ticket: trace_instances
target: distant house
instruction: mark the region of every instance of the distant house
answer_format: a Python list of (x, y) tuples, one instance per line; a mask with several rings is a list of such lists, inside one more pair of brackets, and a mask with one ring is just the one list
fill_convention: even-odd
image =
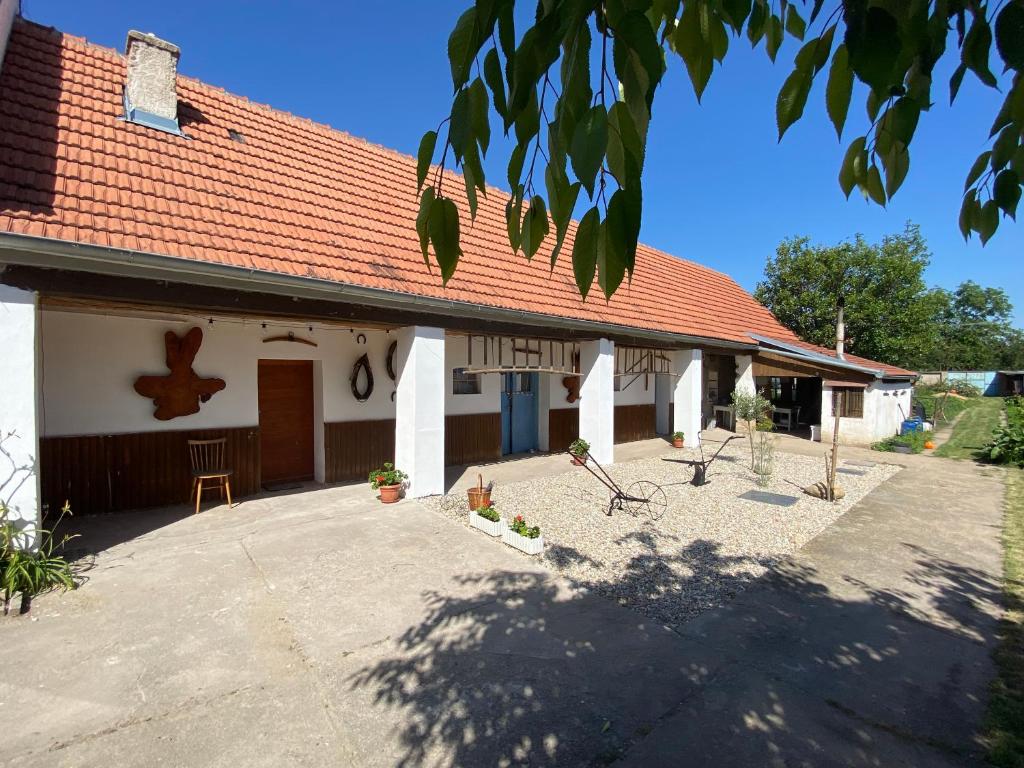
[(803, 343), (727, 275), (641, 245), (633, 278), (608, 302), (596, 296), (580, 301), (567, 255), (552, 270), (545, 252), (529, 262), (512, 254), (505, 237), (505, 193), (490, 188), (474, 224), (463, 226), (464, 257), (447, 288), (422, 258), (414, 224), (417, 209), (415, 159), (176, 74), (178, 47), (150, 36), (130, 32), (125, 55), (14, 17), (12, 1), (3, 0), (5, 55), (0, 73), (0, 344), (6, 367), (0, 429), (18, 432), (14, 458), (36, 464), (38, 487), (26, 482), (9, 501), (27, 521), (35, 518), (40, 501), (53, 507), (68, 499), (80, 514), (183, 502), (189, 494), (187, 437), (225, 437), (236, 496), (273, 482), (363, 480), (370, 469), (392, 459), (410, 475), (410, 496), (442, 493), (445, 465), (487, 461), (523, 451), (558, 451), (582, 435), (599, 461), (613, 461), (615, 443), (682, 430), (692, 446), (709, 420), (729, 423), (727, 404), (735, 387), (759, 388), (771, 395), (797, 427), (820, 423), (828, 438), (835, 392), (843, 391), (843, 439), (865, 443), (894, 433), (909, 408), (914, 372)]

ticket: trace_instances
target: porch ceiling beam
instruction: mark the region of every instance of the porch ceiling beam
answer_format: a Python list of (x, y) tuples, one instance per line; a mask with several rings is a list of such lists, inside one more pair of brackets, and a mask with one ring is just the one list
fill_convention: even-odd
[(0, 264), (42, 267), (105, 276), (184, 283), (191, 292), (203, 287), (281, 296), (297, 302), (323, 301), (329, 304), (345, 303), (366, 310), (371, 308), (386, 309), (391, 313), (404, 312), (425, 322), (450, 328), (480, 329), (481, 324), (492, 324), (496, 327), (530, 329), (555, 329), (567, 338), (588, 339), (603, 337), (624, 343), (649, 344), (654, 341), (676, 348), (684, 345), (705, 344), (737, 350), (755, 349), (756, 345), (634, 328), (626, 326), (478, 305), (438, 298), (345, 284), (322, 279), (257, 270), (237, 266), (5, 232), (0, 234)]

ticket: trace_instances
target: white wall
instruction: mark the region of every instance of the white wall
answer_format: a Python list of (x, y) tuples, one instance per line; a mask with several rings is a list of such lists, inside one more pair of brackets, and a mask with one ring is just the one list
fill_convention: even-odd
[[(477, 395), (453, 395), (453, 369), (461, 367), (468, 367), (468, 352), (467, 337), (454, 334), (446, 334), (445, 355), (446, 381), (445, 414), (470, 414), (499, 412), (501, 408), (500, 396), (501, 392), (501, 374), (497, 373), (481, 374), (481, 393)], [(483, 339), (476, 337), (473, 346), (473, 367), (483, 367)]]
[(645, 374), (629, 375), (617, 377), (623, 387), (627, 388), (614, 392), (614, 402), (615, 406), (650, 404), (655, 404), (655, 374), (646, 374), (646, 387), (645, 386)]
[[(55, 311), (42, 311), (42, 376), (43, 384), (42, 435), (53, 436), (252, 426), (258, 424), (257, 364), (259, 359), (299, 359), (320, 361), (323, 419), (329, 422), (394, 418), (395, 406), (391, 398), (395, 386), (386, 373), (385, 361), (388, 347), (398, 336), (377, 330), (359, 331), (366, 336), (366, 344), (357, 343), (357, 332), (313, 324), (313, 333), (303, 324), (268, 321), (265, 331), (259, 322), (217, 318), (211, 327), (206, 318), (171, 315), (164, 317), (126, 317)], [(200, 413), (165, 421), (155, 420), (153, 402), (135, 393), (133, 383), (140, 374), (166, 374), (164, 333), (171, 329), (180, 335), (197, 325), (203, 328), (204, 338), (193, 368), (199, 376), (223, 378), (227, 387), (201, 406)], [(352, 397), (349, 380), (354, 362), (367, 352), (376, 385), (369, 401), (361, 403)], [(287, 342), (262, 343), (262, 338), (289, 332), (318, 342), (317, 347)]]
[[(864, 393), (863, 418), (841, 417), (840, 422), (840, 442), (851, 444), (869, 444), (897, 434), (901, 423), (910, 414), (911, 386), (909, 382), (884, 382), (876, 381), (867, 387)], [(822, 441), (830, 441), (832, 437), (834, 418), (832, 407), (832, 388), (827, 385), (822, 386)]]

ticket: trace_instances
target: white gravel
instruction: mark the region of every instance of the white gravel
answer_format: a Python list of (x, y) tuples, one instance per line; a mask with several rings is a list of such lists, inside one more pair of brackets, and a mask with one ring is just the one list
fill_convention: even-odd
[[(699, 488), (689, 485), (693, 468), (664, 459), (693, 459), (700, 455), (695, 451), (669, 449), (661, 456), (611, 465), (607, 470), (624, 489), (637, 480), (659, 483), (667, 498), (667, 511), (659, 521), (618, 511), (607, 517), (609, 492), (582, 467), (572, 467), (566, 457), (566, 474), (495, 486), (492, 497), (496, 507), (508, 519), (522, 513), (530, 525), (539, 525), (545, 538), (545, 562), (578, 586), (596, 590), (667, 625), (676, 625), (731, 598), (787, 554), (793, 553), (845, 513), (869, 491), (900, 470), (895, 465), (877, 464), (871, 468), (841, 464), (864, 475), (839, 473), (838, 482), (846, 491), (845, 499), (833, 504), (808, 497), (799, 489), (824, 478), (824, 460), (776, 452), (774, 477), (766, 488), (758, 489), (749, 466), (749, 443), (737, 439), (728, 445), (708, 472), (709, 484)], [(465, 490), (461, 488), (450, 495), (425, 500), (428, 505), (467, 526)], [(798, 498), (794, 505), (785, 507), (737, 498), (748, 490), (763, 490)], [(708, 456), (717, 446), (709, 444), (705, 450)]]

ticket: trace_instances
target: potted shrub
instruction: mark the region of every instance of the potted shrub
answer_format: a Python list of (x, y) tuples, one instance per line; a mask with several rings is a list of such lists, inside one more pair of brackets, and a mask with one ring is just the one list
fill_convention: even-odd
[(404, 482), (407, 478), (407, 474), (396, 468), (391, 462), (386, 462), (382, 468), (370, 472), (368, 478), (372, 488), (379, 491), (381, 503), (393, 503), (399, 500)]
[(573, 464), (581, 466), (585, 464), (587, 455), (589, 451), (590, 445), (588, 442), (582, 439), (576, 439), (569, 445), (569, 451), (573, 457)]
[(502, 536), (507, 526), (492, 503), (485, 506), (481, 506), (469, 513), (469, 521), (471, 526), (480, 530), (490, 536), (495, 537)]
[(541, 553), (543, 549), (543, 539), (538, 526), (528, 526), (522, 515), (516, 515), (512, 522), (508, 524), (502, 534), (503, 542), (529, 555), (536, 555)]
[(673, 446), (676, 448), (684, 448), (684, 440), (685, 436), (683, 432), (678, 431), (673, 433), (671, 437)]

